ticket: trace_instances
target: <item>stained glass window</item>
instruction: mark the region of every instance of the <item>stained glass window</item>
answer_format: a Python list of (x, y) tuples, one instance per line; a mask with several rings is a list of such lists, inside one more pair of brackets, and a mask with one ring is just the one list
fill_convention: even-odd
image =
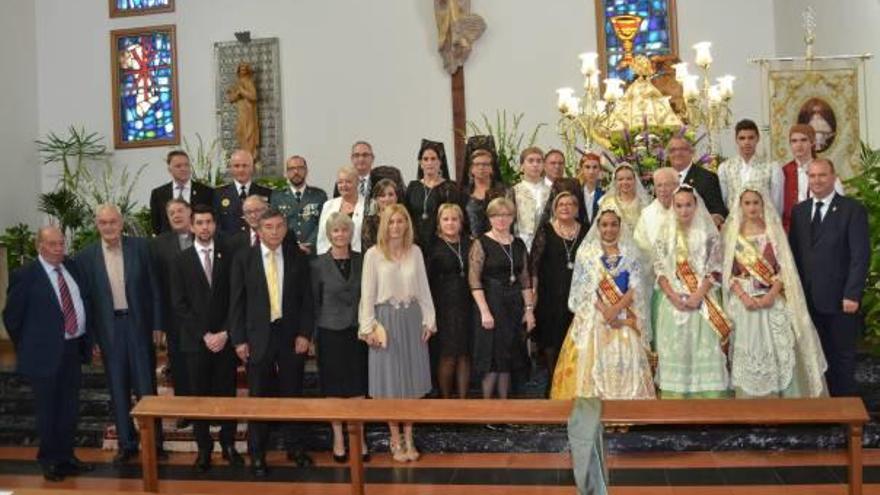
[(174, 0), (109, 0), (110, 12), (110, 16), (114, 17), (138, 15), (143, 15), (166, 12), (172, 12), (174, 9)]
[(634, 77), (630, 65), (633, 55), (645, 55), (652, 59), (659, 56), (677, 56), (677, 39), (674, 0), (596, 0), (597, 4), (599, 43), (600, 51), (604, 50), (603, 59), (606, 77), (616, 77), (630, 82)]
[(134, 30), (114, 31), (112, 37), (115, 63), (114, 100), (116, 147), (131, 147), (175, 144), (179, 143), (179, 135), (176, 100), (177, 96), (176, 85), (175, 34), (174, 25)]

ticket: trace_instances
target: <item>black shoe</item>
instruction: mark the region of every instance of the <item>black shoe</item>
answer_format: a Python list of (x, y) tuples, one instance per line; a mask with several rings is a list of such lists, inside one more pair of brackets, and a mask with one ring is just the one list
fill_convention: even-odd
[(67, 461), (60, 463), (58, 467), (64, 476), (75, 476), (84, 473), (93, 471), (95, 468), (94, 464), (85, 463), (74, 457), (73, 457)]
[(222, 452), (222, 458), (228, 462), (231, 466), (235, 466), (239, 467), (244, 465), (244, 460), (242, 456), (237, 452), (233, 446), (225, 446), (221, 448)]
[(345, 452), (342, 454), (336, 454), (335, 451), (332, 455), (335, 462), (341, 464), (347, 463), (349, 459), (349, 456), (347, 452)]
[(59, 465), (53, 464), (42, 466), (43, 477), (46, 481), (55, 482), (59, 482), (64, 480), (64, 474)]
[(366, 463), (371, 461), (371, 453), (368, 451), (364, 451), (362, 455), (362, 462)]
[(268, 476), (268, 468), (264, 458), (257, 457), (252, 459), (251, 468), (254, 476), (260, 478), (264, 478)]
[(315, 463), (312, 458), (302, 450), (296, 450), (292, 452), (288, 452), (288, 459), (294, 461), (298, 467), (307, 467), (311, 466)]
[(156, 451), (156, 455), (157, 461), (166, 461), (169, 459), (169, 455), (167, 451), (163, 448), (158, 448)]
[(137, 450), (119, 450), (112, 460), (113, 465), (117, 466), (128, 463), (131, 460), (137, 455)]
[(176, 421), (176, 429), (180, 430), (185, 429), (191, 426), (192, 424), (190, 420), (189, 419), (181, 418)]
[(199, 450), (194, 466), (196, 470), (203, 473), (209, 471), (211, 464), (211, 451), (205, 450)]

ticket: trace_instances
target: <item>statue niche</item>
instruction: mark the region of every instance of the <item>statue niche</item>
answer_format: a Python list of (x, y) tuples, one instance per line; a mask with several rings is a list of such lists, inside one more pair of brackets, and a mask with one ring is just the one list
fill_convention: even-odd
[(226, 91), (227, 101), (235, 105), (237, 112), (237, 121), (235, 131), (238, 147), (251, 152), (256, 162), (258, 158), (260, 139), (260, 130), (257, 109), (257, 103), (258, 97), (256, 85), (254, 81), (254, 71), (248, 63), (241, 62), (237, 68), (237, 81)]

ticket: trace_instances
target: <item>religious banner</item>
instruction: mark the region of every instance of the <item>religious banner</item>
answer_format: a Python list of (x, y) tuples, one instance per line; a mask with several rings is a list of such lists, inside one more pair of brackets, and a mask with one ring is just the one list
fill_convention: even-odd
[(768, 67), (767, 78), (769, 101), (770, 142), (772, 159), (785, 164), (790, 158), (788, 131), (793, 124), (808, 124), (816, 131), (816, 151), (818, 156), (832, 159), (839, 175), (845, 179), (853, 176), (858, 157), (860, 133), (860, 120), (858, 70), (859, 60), (827, 60), (815, 60), (808, 66), (803, 62), (775, 62)]
[(175, 7), (174, 0), (109, 0), (109, 7), (110, 17), (122, 17), (144, 15), (173, 12)]
[(678, 59), (678, 42), (675, 0), (594, 0), (596, 11), (596, 29), (601, 69), (606, 78), (618, 78), (629, 83), (637, 77), (633, 65), (636, 55), (645, 55), (657, 66), (665, 65)]
[(219, 137), (222, 148), (226, 153), (238, 148), (248, 149), (254, 154), (258, 175), (283, 175), (284, 170), (281, 86), (278, 38), (262, 38), (256, 39), (242, 38), (248, 41), (219, 42), (214, 44), (216, 66), (215, 87), (215, 104)]
[(177, 81), (176, 31), (174, 24), (111, 31), (112, 96), (114, 125), (114, 143), (116, 148), (178, 145), (180, 140)]

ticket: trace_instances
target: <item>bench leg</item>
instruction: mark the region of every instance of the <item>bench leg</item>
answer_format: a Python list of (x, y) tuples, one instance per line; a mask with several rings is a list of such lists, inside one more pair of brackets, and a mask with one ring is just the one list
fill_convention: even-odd
[(351, 495), (364, 495), (364, 472), (362, 456), (362, 432), (363, 424), (355, 422), (348, 422), (347, 426), (349, 442), (349, 457), (350, 469), (351, 491)]
[(156, 452), (155, 437), (156, 419), (149, 417), (138, 417), (140, 438), (141, 442), (141, 454), (143, 477), (143, 490), (146, 492), (158, 492), (157, 461)]
[(863, 473), (862, 442), (863, 424), (850, 424), (848, 430), (849, 430), (848, 453), (849, 485), (849, 495), (862, 495)]

